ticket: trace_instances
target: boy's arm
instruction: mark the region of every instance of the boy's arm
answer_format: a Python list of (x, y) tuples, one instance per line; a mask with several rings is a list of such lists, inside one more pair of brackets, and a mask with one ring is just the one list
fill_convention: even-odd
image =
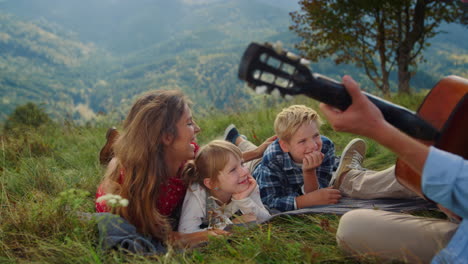
[(331, 187), (321, 189), (302, 195), (295, 197), (297, 208), (298, 209), (314, 206), (318, 205), (335, 204), (340, 200), (341, 196), (340, 191)]
[(320, 152), (323, 158), (319, 166), (313, 169), (307, 169), (307, 161), (304, 159), (302, 169), (303, 169), (304, 185), (304, 194), (314, 191), (320, 188), (328, 187), (331, 177), (333, 170), (335, 154), (335, 150), (333, 142), (326, 137), (322, 136), (321, 135), (323, 144), (321, 152)]
[(320, 188), (323, 188), (328, 187), (331, 177), (333, 173), (333, 169), (335, 160), (335, 149), (334, 144), (331, 140), (324, 136), (322, 136), (322, 140), (323, 144), (322, 149), (322, 153), (324, 154), (324, 158), (322, 163), (316, 170), (317, 178), (320, 185)]
[(303, 169), (304, 186), (303, 191), (304, 193), (308, 193), (316, 190), (320, 188), (316, 173), (316, 168), (312, 168), (314, 169), (306, 170)]

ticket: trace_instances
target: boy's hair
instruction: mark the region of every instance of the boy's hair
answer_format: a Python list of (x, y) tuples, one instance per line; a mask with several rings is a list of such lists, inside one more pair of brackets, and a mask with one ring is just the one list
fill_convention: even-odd
[(188, 186), (194, 183), (197, 183), (204, 187), (203, 180), (208, 177), (213, 182), (218, 182), (218, 176), (228, 163), (230, 155), (232, 155), (242, 161), (242, 154), (239, 148), (232, 143), (222, 140), (214, 140), (201, 148), (193, 161), (187, 163), (184, 170), (183, 175), (184, 179)]
[(312, 122), (316, 122), (317, 126), (320, 127), (321, 123), (320, 117), (315, 110), (311, 108), (304, 105), (293, 105), (285, 108), (277, 115), (274, 123), (274, 127), (275, 133), (279, 139), (289, 142), (292, 137), (296, 132), (303, 124), (307, 124)]

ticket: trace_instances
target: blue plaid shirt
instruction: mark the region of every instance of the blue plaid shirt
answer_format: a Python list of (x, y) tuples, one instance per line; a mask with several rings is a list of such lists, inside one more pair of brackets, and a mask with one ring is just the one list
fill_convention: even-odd
[[(259, 186), (262, 202), (271, 209), (276, 209), (280, 211), (286, 211), (295, 210), (295, 198), (303, 194), (302, 188), (304, 184), (302, 169), (301, 165), (295, 164), (289, 154), (282, 151), (278, 140), (275, 140), (265, 151), (261, 162), (256, 168), (253, 173), (253, 177), (256, 179)], [(322, 152), (324, 156), (323, 162), (316, 170), (318, 181), (321, 188), (327, 187), (331, 178), (334, 163), (335, 151), (333, 142), (325, 136), (321, 136), (322, 142)]]

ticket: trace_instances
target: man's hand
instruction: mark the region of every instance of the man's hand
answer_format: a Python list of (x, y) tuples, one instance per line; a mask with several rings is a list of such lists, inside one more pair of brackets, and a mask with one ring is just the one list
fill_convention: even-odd
[(248, 177), (248, 188), (245, 190), (239, 193), (236, 193), (232, 195), (232, 199), (237, 200), (241, 200), (245, 198), (250, 196), (250, 195), (255, 189), (257, 185), (256, 181), (250, 174)]
[(296, 200), (297, 208), (303, 208), (317, 205), (321, 205), (334, 204), (338, 203), (341, 198), (341, 194), (339, 190), (335, 189), (332, 189), (332, 187), (327, 187), (329, 188), (325, 188), (314, 191), (301, 196), (296, 197)]
[(379, 132), (379, 128), (387, 124), (381, 112), (361, 91), (358, 84), (349, 76), (345, 75), (342, 79), (345, 87), (352, 99), (352, 103), (345, 111), (341, 111), (329, 105), (321, 103), (320, 108), (332, 126), (335, 131), (348, 132), (361, 135), (372, 138)]
[(318, 167), (320, 166), (323, 161), (324, 155), (322, 152), (318, 151), (314, 151), (311, 153), (309, 153), (305, 155), (303, 160), (302, 167), (303, 172), (306, 173), (313, 171)]

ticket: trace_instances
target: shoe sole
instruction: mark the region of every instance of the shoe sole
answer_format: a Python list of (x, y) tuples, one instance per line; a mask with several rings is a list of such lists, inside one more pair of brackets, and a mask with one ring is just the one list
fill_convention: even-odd
[(113, 157), (114, 155), (113, 149), (113, 145), (115, 142), (119, 134), (116, 128), (112, 127), (113, 128), (109, 128), (106, 134), (106, 142), (105, 144), (101, 150), (99, 156), (100, 164), (103, 165), (107, 165)]
[[(339, 163), (338, 168), (332, 176), (331, 181), (330, 179), (329, 187), (331, 187), (336, 188), (339, 181), (339, 179), (342, 173), (339, 173), (339, 175), (336, 175), (343, 169), (340, 167), (342, 163), (343, 165), (344, 157), (347, 155), (341, 155)], [(362, 141), (367, 148), (365, 141), (359, 138), (356, 138), (350, 141), (342, 152), (342, 154), (347, 152), (356, 142)], [(364, 151), (364, 157), (366, 151)]]
[(234, 128), (235, 128), (235, 125), (234, 124), (230, 124), (225, 130), (224, 132), (223, 139), (223, 140), (227, 141), (226, 138), (230, 131)]

